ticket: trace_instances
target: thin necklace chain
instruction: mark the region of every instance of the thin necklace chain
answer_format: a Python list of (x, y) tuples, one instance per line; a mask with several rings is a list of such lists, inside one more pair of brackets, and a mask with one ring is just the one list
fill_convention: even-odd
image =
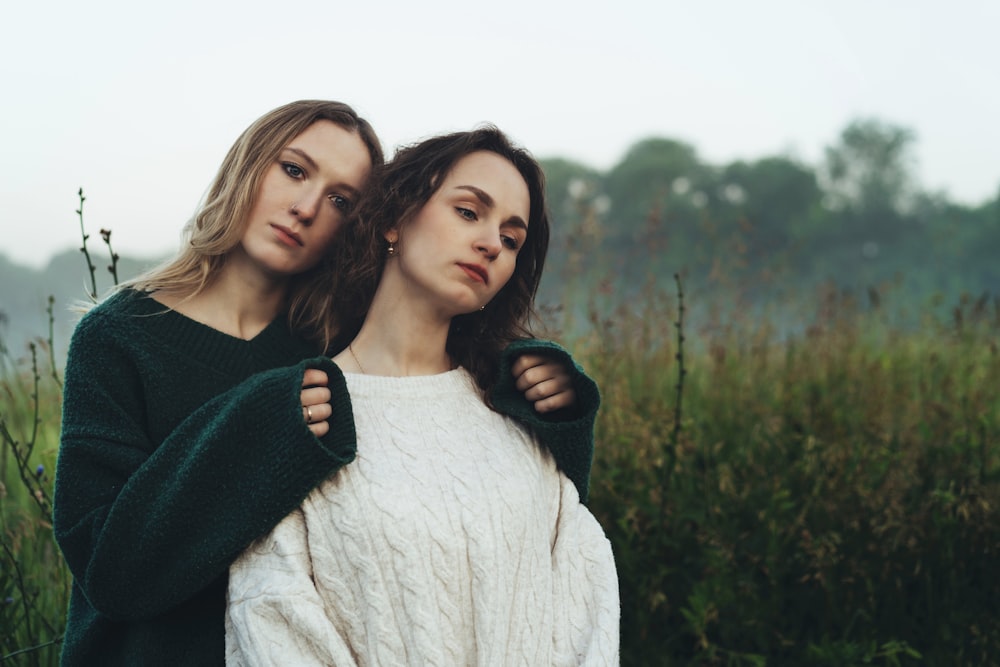
[(361, 373), (367, 375), (365, 370), (359, 360), (353, 349), (352, 344), (349, 343), (349, 347), (348, 348), (351, 355), (358, 367), (361, 371)]
[[(349, 343), (348, 348), (349, 353), (360, 370), (362, 374), (368, 375), (354, 351), (351, 343)], [(454, 363), (450, 363), (449, 370), (453, 370), (457, 367)]]

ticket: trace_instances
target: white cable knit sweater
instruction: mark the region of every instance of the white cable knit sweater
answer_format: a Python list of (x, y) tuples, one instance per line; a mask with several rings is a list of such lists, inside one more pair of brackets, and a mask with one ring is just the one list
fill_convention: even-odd
[(620, 611), (617, 577), (610, 545), (597, 521), (581, 503), (575, 486), (519, 424), (486, 408), (468, 373), (460, 369), (439, 375), (398, 378), (345, 374), (352, 400), (358, 438), (358, 458), (320, 486), (269, 535), (255, 542), (231, 567), (226, 628), (227, 665), (335, 665), (339, 666), (438, 665), (442, 667), (512, 665), (618, 665)]

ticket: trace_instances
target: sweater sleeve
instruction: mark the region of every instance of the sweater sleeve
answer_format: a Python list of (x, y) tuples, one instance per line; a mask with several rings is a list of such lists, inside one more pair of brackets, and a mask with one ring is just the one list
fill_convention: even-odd
[[(497, 381), (492, 392), (492, 401), (497, 410), (514, 418), (530, 427), (541, 443), (551, 451), (559, 467), (575, 483), (582, 503), (587, 501), (594, 448), (594, 425), (600, 402), (600, 394), (596, 384), (573, 359), (569, 352), (554, 342), (538, 340), (514, 341), (504, 352)], [(569, 369), (577, 396), (577, 405), (549, 414), (539, 414), (516, 386), (510, 369), (518, 356), (526, 353), (543, 355), (562, 363)]]
[[(254, 539), (270, 530), (323, 479), (353, 458), (356, 447), (352, 412), (342, 374), (331, 361), (317, 358), (291, 367), (262, 372), (209, 401), (180, 422), (163, 442), (151, 443), (141, 424), (145, 404), (141, 377), (131, 350), (103, 334), (96, 322), (88, 327), (82, 322), (74, 336), (65, 375), (62, 436), (56, 474), (54, 532), (71, 572), (93, 607), (104, 615), (119, 619), (152, 618), (189, 598), (226, 572), (231, 561)], [(323, 368), (331, 378), (333, 416), (330, 434), (316, 439), (302, 420), (299, 396), (304, 369), (310, 366)]]
[(552, 551), (554, 612), (553, 665), (569, 665), (606, 666), (619, 664), (620, 636), (620, 604), (618, 578), (611, 545), (598, 521), (579, 500), (574, 483), (561, 477), (559, 511), (556, 521)]
[(348, 667), (357, 665), (350, 649), (327, 614), (322, 598), (314, 583), (312, 559), (307, 538), (307, 527), (300, 507), (287, 516), (270, 533), (253, 544), (230, 567), (226, 617), (226, 664), (233, 667), (256, 665), (294, 665), (304, 667), (333, 665)]

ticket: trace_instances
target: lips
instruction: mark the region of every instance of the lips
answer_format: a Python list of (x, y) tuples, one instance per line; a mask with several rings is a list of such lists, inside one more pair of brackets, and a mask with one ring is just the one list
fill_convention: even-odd
[(302, 237), (300, 235), (289, 228), (273, 223), (271, 225), (280, 241), (290, 246), (303, 246), (304, 244)]
[(480, 281), (485, 284), (488, 284), (488, 274), (484, 267), (474, 264), (459, 263), (459, 266), (469, 275), (475, 279)]

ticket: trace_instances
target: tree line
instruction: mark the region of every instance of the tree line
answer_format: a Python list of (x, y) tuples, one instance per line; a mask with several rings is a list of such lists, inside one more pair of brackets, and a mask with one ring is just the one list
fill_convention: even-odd
[[(863, 118), (850, 122), (826, 151), (820, 165), (810, 165), (785, 154), (715, 166), (700, 158), (694, 146), (671, 138), (652, 137), (639, 141), (606, 173), (564, 158), (543, 159), (552, 218), (552, 239), (541, 296), (541, 302), (571, 307), (603, 295), (610, 304), (629, 299), (650, 283), (671, 292), (673, 274), (682, 274), (696, 301), (758, 306), (789, 298), (808, 298), (824, 287), (856, 291), (872, 304), (891, 289), (893, 305), (918, 312), (933, 302), (949, 304), (960, 298), (987, 299), (1000, 309), (1000, 263), (994, 258), (1000, 248), (1000, 186), (995, 197), (976, 206), (954, 202), (946, 194), (923, 191), (914, 174), (915, 135), (911, 130), (879, 119)], [(45, 307), (48, 295), (55, 295), (57, 331), (65, 341), (72, 318), (66, 315), (69, 304), (84, 297), (84, 277), (76, 251), (66, 251), (40, 271), (20, 266), (0, 255), (0, 339), (16, 350), (25, 338), (47, 330)], [(121, 258), (120, 277), (127, 278), (157, 261)], [(67, 216), (67, 241), (75, 233)]]
[(951, 201), (946, 194), (923, 191), (915, 177), (915, 135), (911, 130), (879, 119), (863, 118), (849, 122), (816, 166), (783, 154), (720, 165), (705, 163), (690, 144), (667, 138), (648, 138), (633, 145), (620, 162), (605, 173), (565, 159), (544, 160), (554, 221), (547, 293), (551, 296), (583, 268), (619, 286), (637, 285), (651, 278), (665, 284), (676, 271), (687, 276), (689, 286), (714, 291), (736, 288), (752, 298), (774, 295), (774, 290), (806, 292), (827, 284), (876, 294), (892, 284), (903, 300), (929, 299), (936, 293), (952, 299), (962, 295), (1000, 294), (1000, 263), (994, 258), (1000, 248), (1000, 186), (994, 198), (976, 206)]

